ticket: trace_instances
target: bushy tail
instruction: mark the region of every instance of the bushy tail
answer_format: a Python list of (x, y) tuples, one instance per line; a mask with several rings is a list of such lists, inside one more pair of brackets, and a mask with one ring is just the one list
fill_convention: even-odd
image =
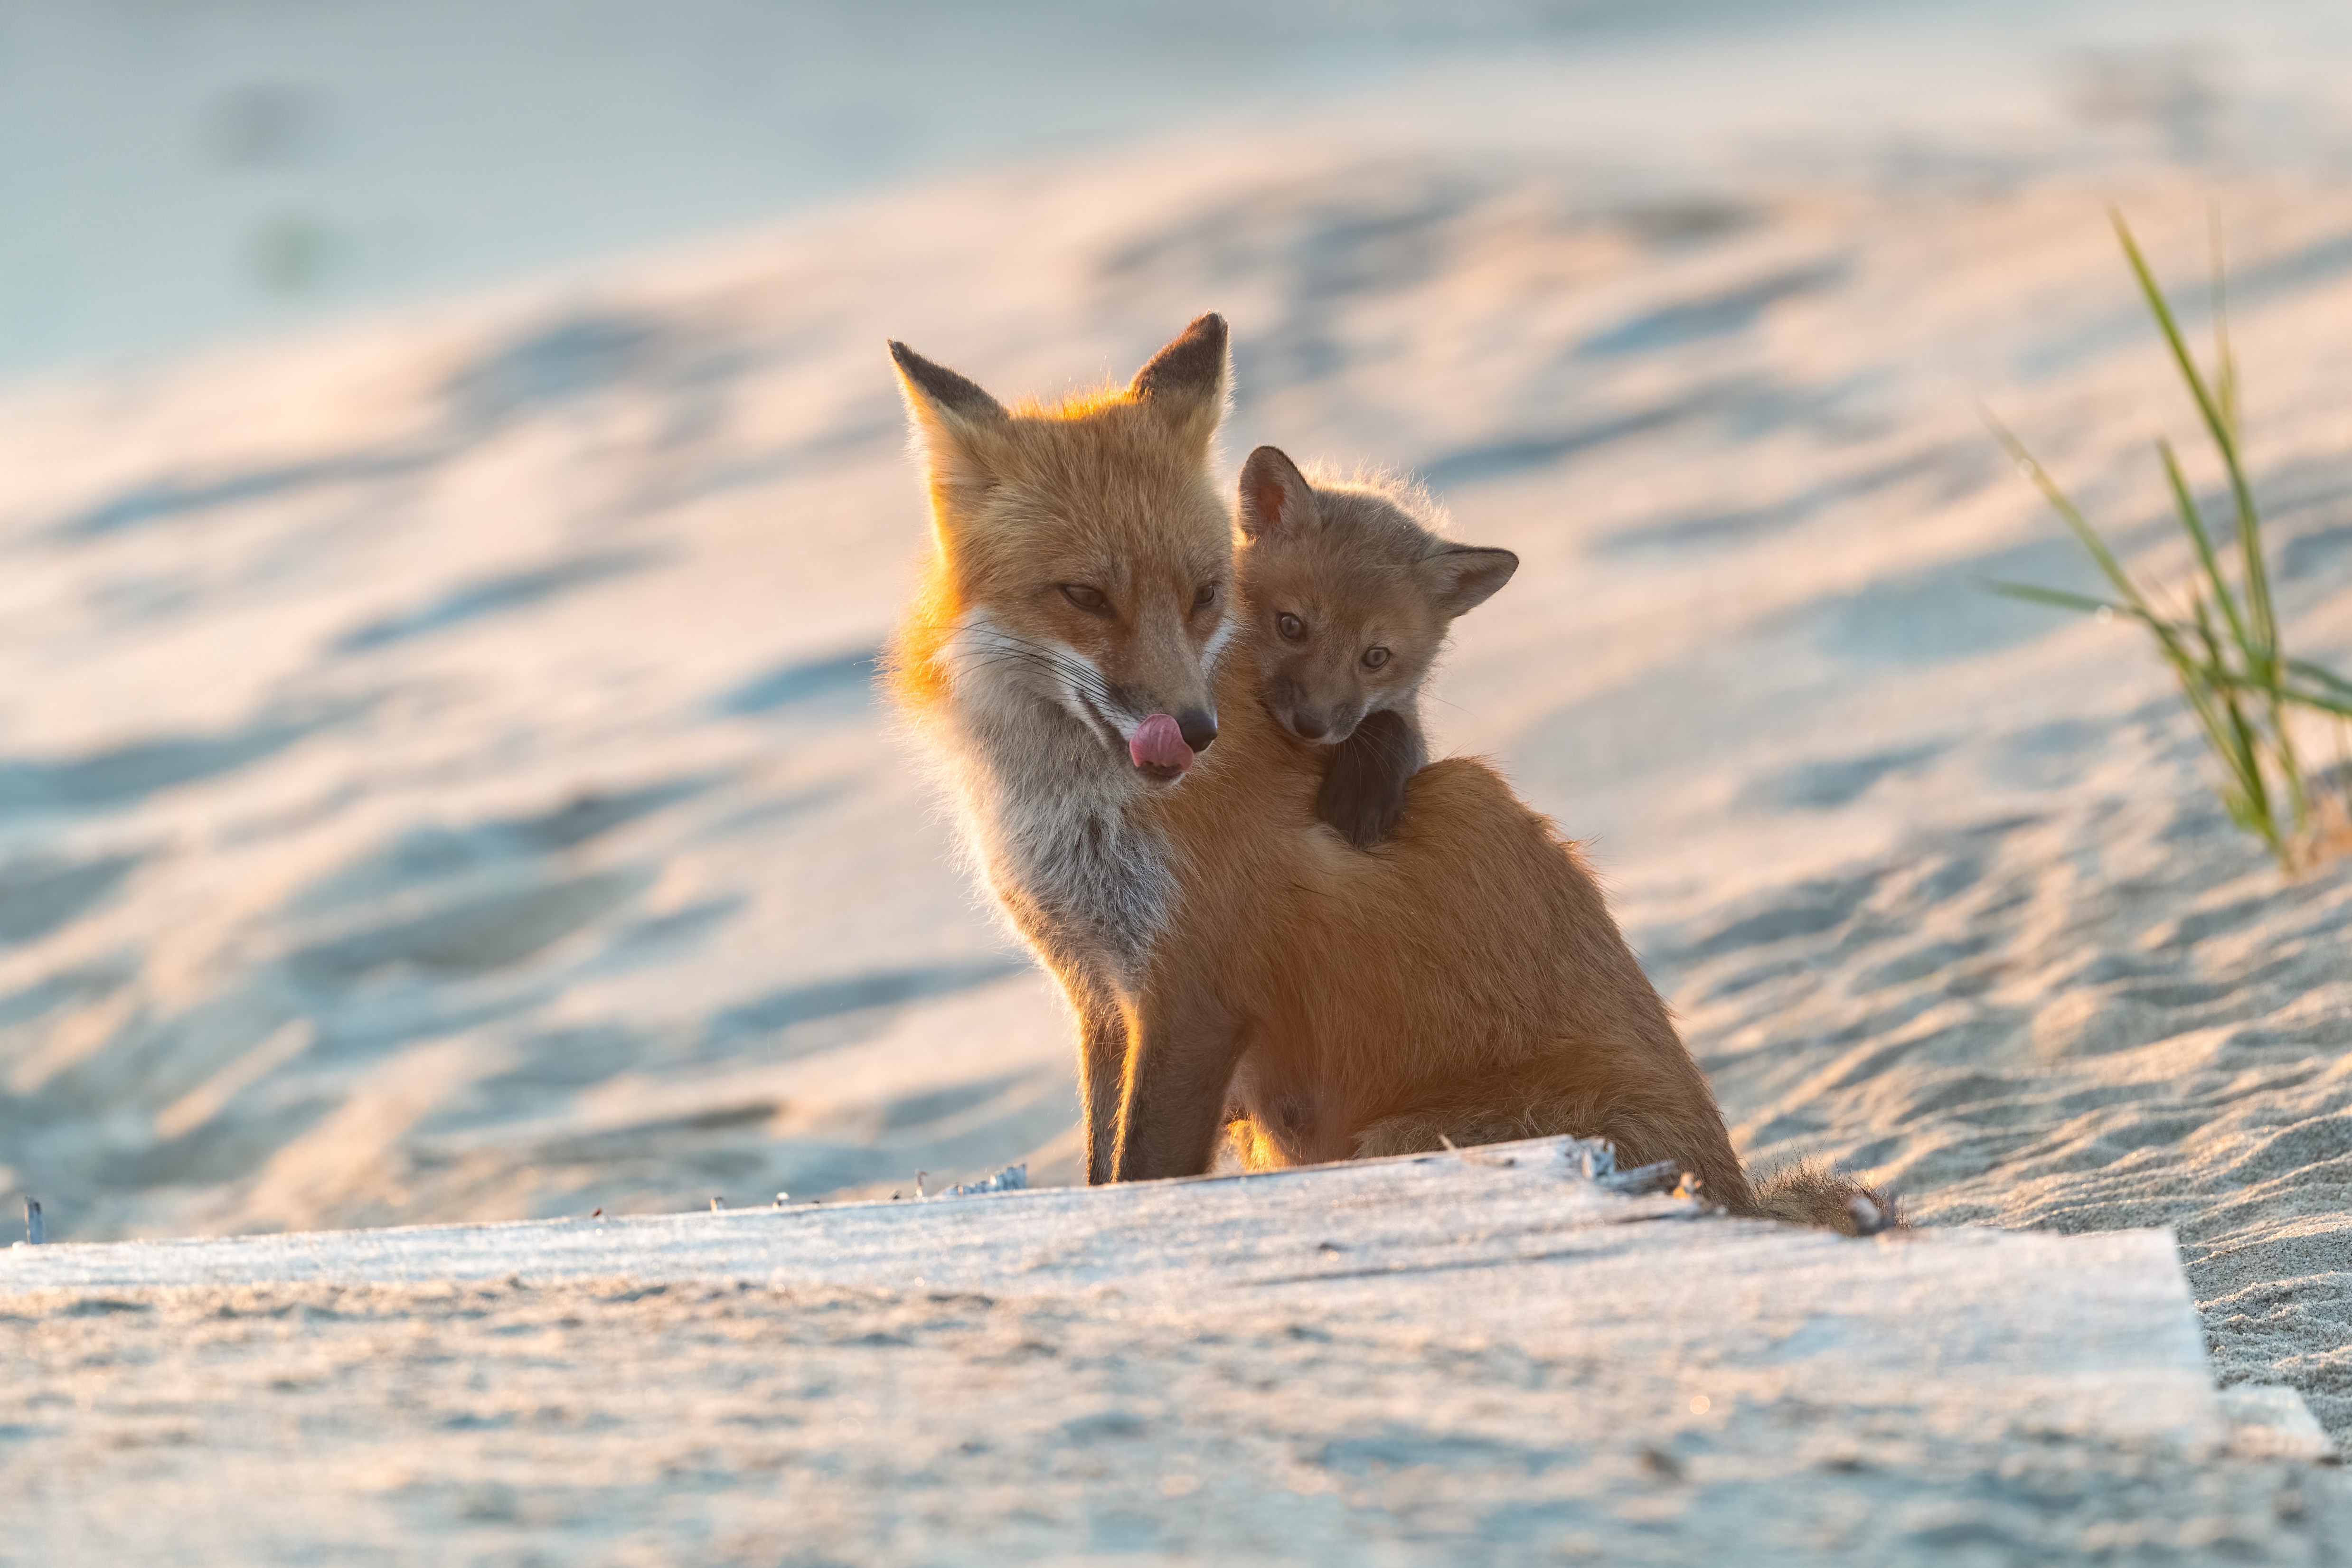
[(1867, 1186), (1835, 1174), (1810, 1160), (1776, 1171), (1754, 1185), (1752, 1215), (1794, 1224), (1830, 1229), (1850, 1236), (1867, 1236), (1909, 1228), (1893, 1192)]
[(1756, 1213), (1748, 1182), (1717, 1119), (1712, 1126), (1692, 1126), (1693, 1117), (1677, 1117), (1655, 1109), (1629, 1109), (1612, 1096), (1593, 1094), (1528, 1094), (1468, 1093), (1457, 1103), (1437, 1105), (1390, 1117), (1366, 1127), (1356, 1138), (1355, 1158), (1407, 1154), (1560, 1134), (1607, 1139), (1614, 1147), (1618, 1169), (1626, 1170), (1657, 1162), (1672, 1161), (1698, 1178), (1690, 1186), (1736, 1214)]

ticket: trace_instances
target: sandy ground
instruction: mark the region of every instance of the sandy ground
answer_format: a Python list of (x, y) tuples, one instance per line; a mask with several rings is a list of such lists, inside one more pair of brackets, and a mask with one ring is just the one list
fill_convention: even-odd
[(959, 177), (634, 267), (153, 367), (35, 383), (0, 404), (0, 1191), (42, 1197), (59, 1240), (672, 1208), (967, 1175), (1019, 1158), (1066, 1177), (1075, 1107), (1066, 1024), (953, 870), (946, 831), (866, 688), (923, 528), (880, 340), (893, 334), (1012, 394), (1122, 374), (1201, 308), (1234, 322), (1238, 395), (1225, 445), (1414, 468), (1452, 502), (1460, 536), (1521, 553), (1518, 580), (1462, 626), (1434, 720), (1443, 747), (1488, 755), (1591, 851), (1754, 1160), (1823, 1154), (1900, 1184), (1927, 1222), (2179, 1228), (2220, 1375), (2296, 1385), (2339, 1439), (2352, 1436), (2350, 871), (2287, 883), (2220, 817), (2187, 717), (2128, 632), (1987, 597), (1985, 577), (2085, 584), (2084, 565), (1982, 429), (1980, 402), (2018, 429), (2151, 573), (2179, 571), (2147, 436), (2168, 429), (2216, 482), (2104, 225), (2119, 202), (2186, 293), (2200, 280), (2209, 207), (2225, 220), (2256, 485), (2275, 520), (2283, 614), (2299, 652), (2352, 664), (2352, 493), (2337, 323), (2352, 319), (2352, 214), (2330, 102), (2209, 90), (2194, 59), (2131, 57), (1989, 101), (1965, 130), (1830, 129), (1833, 100), (1738, 138), (1694, 107), (1752, 60), (1698, 58), (1674, 80), (1576, 78), (1555, 99), (1501, 67), (1383, 117), (1347, 110)]

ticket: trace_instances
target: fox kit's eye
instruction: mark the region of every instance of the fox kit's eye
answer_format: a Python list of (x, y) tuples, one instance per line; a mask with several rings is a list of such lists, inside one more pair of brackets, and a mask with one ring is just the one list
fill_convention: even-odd
[(1109, 607), (1106, 596), (1095, 588), (1076, 584), (1062, 584), (1059, 589), (1066, 600), (1076, 607), (1097, 614), (1108, 614)]
[(1285, 640), (1294, 642), (1301, 640), (1306, 634), (1306, 625), (1296, 614), (1285, 612), (1276, 617), (1276, 627), (1279, 633)]
[(1205, 608), (1214, 601), (1217, 592), (1217, 585), (1213, 582), (1202, 585), (1197, 592), (1192, 608), (1196, 612)]
[(1391, 650), (1383, 646), (1375, 645), (1367, 649), (1361, 656), (1362, 665), (1369, 670), (1378, 670), (1387, 664), (1391, 656)]

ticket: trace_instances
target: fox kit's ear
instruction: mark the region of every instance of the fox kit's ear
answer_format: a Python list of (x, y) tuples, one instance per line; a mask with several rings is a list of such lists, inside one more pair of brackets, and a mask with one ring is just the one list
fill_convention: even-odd
[(1245, 538), (1254, 543), (1265, 538), (1296, 534), (1309, 526), (1314, 518), (1314, 492), (1306, 478), (1284, 452), (1271, 445), (1262, 445), (1252, 452), (1242, 468), (1239, 490), (1239, 524)]
[(1518, 558), (1508, 550), (1495, 548), (1447, 547), (1421, 559), (1416, 569), (1437, 610), (1448, 618), (1458, 617), (1485, 601), (1507, 582), (1517, 569)]
[(990, 458), (996, 436), (1010, 420), (1004, 408), (973, 382), (919, 355), (902, 343), (892, 340), (887, 346), (898, 371), (902, 392), (934, 482), (983, 489), (995, 480)]
[(1223, 317), (1211, 312), (1196, 319), (1138, 372), (1129, 388), (1135, 400), (1162, 413), (1187, 441), (1197, 442), (1204, 451), (1223, 413), (1227, 382), (1228, 330)]

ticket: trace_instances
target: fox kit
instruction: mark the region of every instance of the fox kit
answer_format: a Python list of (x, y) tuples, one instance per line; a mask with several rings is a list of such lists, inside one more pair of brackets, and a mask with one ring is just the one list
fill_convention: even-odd
[(1427, 526), (1435, 507), (1426, 496), (1392, 482), (1332, 481), (1313, 485), (1278, 448), (1262, 445), (1251, 454), (1241, 473), (1238, 522), (1245, 545), (1237, 560), (1241, 590), (1258, 651), (1264, 705), (1290, 734), (1330, 749), (1317, 802), (1318, 814), (1360, 848), (1386, 841), (1402, 811), (1407, 783), (1429, 759), (1419, 715), (1420, 693), (1454, 619), (1484, 602), (1509, 580), (1519, 561), (1510, 550), (1454, 545)]
[[(1318, 814), (1360, 848), (1388, 840), (1403, 812), (1408, 784), (1428, 760), (1417, 713), (1419, 691), (1454, 618), (1483, 602), (1509, 580), (1519, 562), (1509, 550), (1452, 544), (1433, 529), (1437, 506), (1425, 492), (1388, 480), (1310, 480), (1277, 448), (1261, 445), (1244, 463), (1239, 485), (1237, 576), (1258, 654), (1263, 705), (1285, 730), (1326, 747), (1331, 759), (1317, 800)], [(1412, 1152), (1446, 1140), (1458, 1145), (1581, 1128), (1546, 1115), (1520, 1085), (1504, 1085), (1484, 1104), (1456, 1085), (1434, 1103), (1402, 1114), (1360, 1135), (1357, 1153)], [(1904, 1223), (1891, 1197), (1812, 1166), (1800, 1166), (1769, 1176), (1754, 1192), (1754, 1211), (1793, 1222), (1868, 1235)], [(1279, 1139), (1242, 1111), (1226, 1128), (1230, 1152), (1249, 1169), (1285, 1163)]]
[(1197, 1175), (1219, 1143), (1229, 1091), (1260, 1135), (1264, 1163), (1305, 1163), (1557, 1132), (1609, 1136), (1630, 1163), (1676, 1159), (1735, 1212), (1754, 1205), (1713, 1099), (1573, 851), (1481, 764), (1451, 758), (1421, 770), (1397, 835), (1378, 855), (1350, 850), (1314, 819), (1322, 751), (1276, 723), (1259, 700), (1256, 651), (1234, 594), (1234, 527), (1208, 474), (1227, 378), (1224, 322), (1208, 315), (1164, 349), (1126, 386), (1050, 405), (1003, 406), (971, 382), (893, 343), (931, 498), (934, 539), (928, 574), (890, 651), (893, 690), (957, 794), (971, 854), (1013, 923), (1061, 984), (1077, 1019), (1089, 1181)]

